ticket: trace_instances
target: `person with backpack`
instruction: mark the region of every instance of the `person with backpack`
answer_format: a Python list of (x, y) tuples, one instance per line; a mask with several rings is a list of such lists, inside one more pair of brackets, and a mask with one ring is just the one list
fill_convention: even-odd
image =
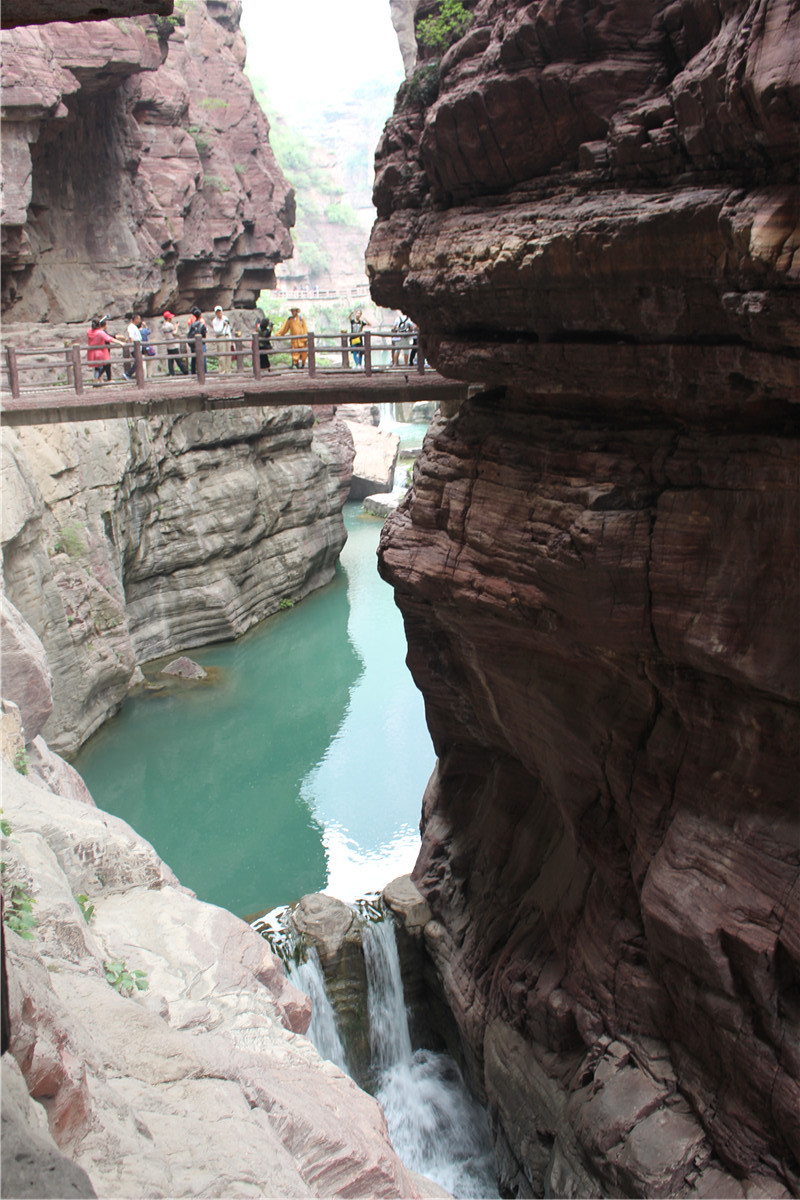
[(193, 319), (188, 328), (187, 333), (187, 337), (190, 342), (191, 350), (190, 370), (192, 374), (197, 374), (196, 353), (196, 339), (200, 336), (203, 340), (203, 355), (204, 369), (206, 366), (207, 360), (205, 340), (207, 337), (207, 327), (203, 319), (201, 310), (197, 307), (192, 307), (191, 312)]
[(355, 369), (361, 367), (363, 360), (363, 349), (351, 349), (354, 347), (363, 347), (364, 343), (363, 333), (364, 327), (371, 323), (363, 317), (363, 310), (359, 308), (349, 314), (350, 330), (350, 337), (349, 342)]
[(403, 351), (403, 366), (408, 363), (410, 343), (410, 338), (401, 336), (403, 334), (411, 334), (412, 324), (407, 316), (401, 315), (392, 328), (391, 342), (392, 346), (391, 357), (391, 366), (400, 366), (400, 355)]
[(258, 339), (259, 355), (260, 366), (262, 370), (270, 371), (270, 360), (267, 352), (272, 348), (271, 337), (273, 330), (273, 323), (265, 314), (260, 319), (256, 324), (256, 331)]

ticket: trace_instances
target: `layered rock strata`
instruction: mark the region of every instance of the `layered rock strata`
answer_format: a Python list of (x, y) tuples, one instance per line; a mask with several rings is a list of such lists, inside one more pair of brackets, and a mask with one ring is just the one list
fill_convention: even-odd
[(329, 580), (346, 537), (341, 512), (349, 490), (354, 444), (345, 426), (327, 413), (301, 407), (190, 415), (183, 417), (44, 427), (2, 431), (3, 522), (2, 540), (5, 594), (43, 640), (54, 679), (54, 711), (44, 727), (45, 738), (58, 752), (72, 752), (113, 712), (140, 677), (139, 663), (176, 651), (238, 636), (289, 600), (297, 600)]
[[(211, 1195), (412, 1197), (441, 1193), (407, 1172), (393, 1151), (380, 1107), (334, 1066), (321, 1060), (303, 1034), (310, 1020), (310, 1001), (288, 984), (280, 963), (253, 929), (224, 910), (199, 902), (125, 822), (98, 811), (67, 763), (48, 783), (34, 762), (21, 774), (3, 761), (2, 774), (4, 822), (12, 829), (3, 846), (6, 911), (21, 894), (32, 899), (35, 924), (27, 940), (6, 927), (11, 1042), (3, 1057), (3, 1189), (7, 1194), (76, 1196)], [(34, 740), (48, 688), (37, 666), (43, 654), (38, 646), (26, 695), (16, 694), (27, 742)], [(36, 642), (30, 631), (17, 642)]]
[(102, 310), (118, 317), (131, 309), (151, 313), (171, 307), (253, 306), (261, 289), (274, 285), (274, 265), (292, 254), (289, 228), (294, 220), (294, 198), (268, 146), (268, 125), (242, 69), (247, 49), (239, 29), (240, 0), (194, 0), (172, 15), (43, 25), (3, 33), (3, 312), (11, 321), (82, 321)]
[(424, 696), (438, 762), (424, 801), (422, 853), (413, 876), (434, 912), (426, 933), (477, 1084), (489, 1099), (503, 1187), (517, 1195), (788, 1195), (800, 1189), (797, 978), (800, 971), (797, 781), (798, 656), (797, 635), (800, 272), (796, 157), (800, 120), (800, 8), (794, 3), (502, 3), (480, 0), (469, 31), (435, 65), (428, 56), (401, 96), (379, 151), (375, 193), (379, 216), (367, 255), (375, 301), (409, 312), (423, 330), (427, 354), (441, 371), (491, 387), (433, 428), (415, 468), (413, 491), (384, 529), (379, 559), (405, 616), (411, 668)]

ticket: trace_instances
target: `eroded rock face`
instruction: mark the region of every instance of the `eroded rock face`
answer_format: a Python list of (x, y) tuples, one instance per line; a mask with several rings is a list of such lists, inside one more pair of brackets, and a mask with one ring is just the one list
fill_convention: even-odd
[(42, 639), (53, 675), (54, 713), (41, 728), (51, 747), (71, 754), (110, 715), (141, 676), (138, 664), (176, 651), (238, 636), (280, 607), (281, 600), (298, 599), (329, 580), (346, 537), (341, 512), (348, 493), (353, 447), (345, 426), (322, 413), (317, 423), (310, 408), (246, 410), (171, 418), (29, 428), (19, 433), (3, 429), (3, 566), (6, 594)]
[(3, 34), (3, 151), (5, 186), (3, 206), (4, 314), (13, 321), (75, 321), (106, 311), (115, 317), (134, 309), (150, 314), (168, 308), (253, 306), (261, 288), (273, 286), (275, 263), (292, 255), (288, 228), (294, 221), (294, 198), (269, 149), (267, 122), (244, 75), (245, 43), (239, 30), (240, 0), (199, 0), (174, 15), (21, 28)]
[(502, 1180), (518, 1194), (777, 1195), (798, 1190), (798, 1012), (791, 996), (800, 968), (796, 733), (798, 716), (796, 586), (798, 563), (798, 202), (796, 183), (800, 10), (788, 0), (756, 5), (483, 3), (475, 5), (473, 26), (440, 62), (438, 96), (407, 88), (381, 145), (375, 186), (379, 215), (368, 254), (375, 300), (411, 313), (439, 370), (492, 387), (432, 428), (416, 468), (412, 493), (384, 528), (379, 559), (405, 616), (411, 669), (422, 691), (439, 760), (424, 801), (422, 853), (413, 876), (434, 912), (425, 934), (462, 1033), (473, 1077), (490, 1101)]

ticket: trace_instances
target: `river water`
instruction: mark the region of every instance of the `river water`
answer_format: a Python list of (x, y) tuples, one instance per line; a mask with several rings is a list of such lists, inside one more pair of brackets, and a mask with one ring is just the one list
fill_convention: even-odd
[(127, 820), (199, 897), (246, 917), (295, 901), (306, 893), (323, 890), (349, 903), (412, 868), (419, 846), (418, 826), (423, 792), (435, 761), (421, 698), (405, 665), (406, 639), (391, 588), (378, 577), (375, 555), (382, 521), (361, 515), (359, 503), (344, 508), (348, 537), (334, 581), (290, 609), (279, 613), (239, 640), (193, 651), (190, 656), (213, 674), (211, 680), (135, 695), (84, 747), (74, 762), (100, 807)]

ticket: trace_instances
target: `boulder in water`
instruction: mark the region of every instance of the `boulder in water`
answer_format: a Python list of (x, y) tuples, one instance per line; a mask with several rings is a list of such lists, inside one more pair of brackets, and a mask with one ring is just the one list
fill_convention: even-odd
[(190, 679), (203, 679), (207, 678), (207, 672), (197, 663), (186, 656), (182, 656), (174, 660), (162, 669), (161, 674)]

